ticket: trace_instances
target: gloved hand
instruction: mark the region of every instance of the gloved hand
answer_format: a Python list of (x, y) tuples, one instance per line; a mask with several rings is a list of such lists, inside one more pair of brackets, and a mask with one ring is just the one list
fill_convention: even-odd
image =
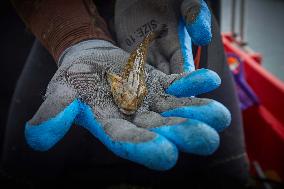
[(148, 62), (165, 73), (177, 73), (193, 71), (194, 69), (194, 65), (191, 42), (197, 45), (207, 45), (211, 40), (211, 14), (204, 0), (159, 0), (155, 1), (149, 0), (117, 0), (115, 10), (115, 30), (118, 42), (121, 48), (129, 52), (139, 43), (146, 34), (160, 26), (162, 24), (166, 24), (168, 27), (168, 35), (161, 40), (155, 41), (149, 53)]
[(148, 93), (142, 105), (133, 116), (128, 116), (120, 112), (112, 97), (106, 77), (106, 72), (120, 73), (127, 61), (129, 54), (109, 42), (101, 40), (88, 40), (79, 43), (65, 50), (58, 63), (59, 67), (48, 86), (45, 100), (31, 120), (26, 124), (25, 133), (27, 142), (34, 150), (46, 151), (55, 145), (68, 131), (73, 123), (87, 129), (104, 144), (107, 148), (120, 157), (130, 160), (156, 170), (167, 170), (174, 166), (178, 157), (178, 149), (188, 153), (204, 155), (212, 154), (217, 148), (219, 144), (219, 137), (216, 131), (220, 131), (230, 124), (230, 114), (224, 106), (214, 100), (193, 98), (178, 98), (174, 96), (187, 97), (215, 89), (220, 83), (220, 79), (214, 72), (204, 69), (188, 74), (181, 74), (167, 75), (146, 64), (146, 82)]
[[(189, 72), (197, 77), (201, 80), (215, 80), (214, 74), (208, 74), (202, 70), (195, 71), (191, 43), (198, 45), (207, 45), (211, 40), (211, 17), (210, 12), (206, 4), (203, 0), (160, 0), (156, 1), (146, 0), (141, 0), (127, 1), (117, 0), (115, 8), (115, 31), (117, 36), (117, 40), (121, 48), (129, 52), (131, 52), (135, 47), (144, 37), (148, 33), (163, 25), (167, 25), (168, 29), (168, 35), (158, 40), (154, 41), (149, 52), (148, 62), (155, 67), (165, 73), (176, 73)], [(205, 122), (216, 130), (221, 132), (222, 128), (217, 128), (218, 122), (222, 122), (221, 119), (229, 124), (228, 113), (226, 109), (221, 110), (215, 107), (203, 105), (211, 110), (199, 114), (198, 120)], [(189, 93), (183, 94), (179, 94), (179, 89), (188, 86), (194, 91), (191, 95), (197, 95), (203, 93), (198, 89), (211, 88), (211, 82), (205, 83), (203, 87), (197, 80), (189, 85), (185, 80), (181, 79), (169, 87), (166, 91), (166, 93), (179, 97), (189, 96)], [(184, 108), (178, 108), (162, 113), (163, 116), (175, 116), (187, 118), (193, 118), (187, 111), (188, 107)], [(224, 114), (225, 111), (228, 116), (221, 117), (216, 123), (204, 121), (213, 114)]]

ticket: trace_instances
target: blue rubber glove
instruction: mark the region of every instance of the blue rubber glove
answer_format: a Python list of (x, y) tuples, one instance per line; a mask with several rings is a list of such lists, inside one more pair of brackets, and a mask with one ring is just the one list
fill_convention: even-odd
[(167, 36), (157, 41), (153, 44), (149, 53), (149, 57), (148, 62), (160, 70), (167, 74), (174, 73), (190, 72), (195, 70), (192, 52), (192, 43), (200, 46), (209, 44), (212, 38), (211, 27), (211, 14), (204, 0), (164, 0), (160, 1), (144, 0), (117, 0), (115, 10), (115, 30), (120, 47), (126, 51), (131, 52), (143, 38), (147, 33), (158, 28), (162, 25), (166, 24), (169, 28)]
[(220, 79), (216, 73), (205, 69), (200, 70), (187, 74), (179, 74), (167, 75), (149, 65), (145, 69), (147, 76), (146, 81), (148, 92), (143, 103), (134, 116), (128, 116), (121, 113), (113, 100), (106, 77), (106, 72), (110, 70), (115, 73), (120, 73), (130, 55), (108, 42), (99, 40), (88, 40), (75, 45), (65, 51), (60, 60), (58, 69), (48, 86), (45, 100), (31, 120), (26, 125), (25, 134), (27, 142), (34, 150), (45, 151), (51, 148), (62, 139), (74, 123), (87, 129), (111, 151), (121, 157), (155, 170), (168, 170), (174, 166), (178, 158), (179, 150), (189, 153), (204, 155), (212, 154), (219, 146), (219, 136), (217, 132), (222, 130), (230, 124), (230, 113), (223, 105), (213, 100), (188, 97), (216, 89), (220, 84)]
[[(147, 33), (160, 27), (160, 25), (167, 25), (169, 30), (168, 35), (154, 42), (149, 53), (149, 63), (165, 73), (190, 73), (190, 79), (181, 79), (174, 82), (166, 89), (166, 93), (178, 97), (189, 97), (197, 95), (213, 90), (216, 80), (216, 73), (203, 69), (195, 71), (192, 50), (192, 43), (199, 45), (206, 45), (210, 43), (212, 37), (211, 28), (211, 15), (206, 3), (202, 0), (165, 0), (161, 1), (141, 0), (132, 1), (128, 0), (117, 0), (115, 11), (115, 30), (120, 47), (127, 51), (131, 52)], [(187, 98), (179, 98), (180, 103), (173, 108), (166, 107), (162, 104), (172, 104), (172, 99), (167, 97), (166, 101), (162, 101), (159, 108), (155, 110), (165, 117), (170, 116), (174, 116), (198, 120), (207, 124), (218, 132), (223, 130), (225, 125), (229, 126), (230, 120), (228, 111), (222, 108), (219, 103), (212, 101), (198, 106), (188, 103)], [(199, 128), (192, 132), (192, 136), (187, 139), (188, 135), (184, 134), (184, 140), (191, 138), (193, 143), (197, 144), (201, 141), (193, 136), (201, 136)], [(161, 133), (171, 139), (172, 133), (179, 132), (173, 129), (174, 127), (170, 127), (171, 129), (163, 129)], [(205, 152), (200, 152), (201, 148), (191, 150), (183, 150), (192, 153), (208, 155), (211, 153)], [(207, 137), (211, 139), (215, 138), (215, 134), (209, 133), (213, 135)], [(191, 97), (191, 102), (199, 99)], [(218, 119), (215, 114), (219, 115)]]

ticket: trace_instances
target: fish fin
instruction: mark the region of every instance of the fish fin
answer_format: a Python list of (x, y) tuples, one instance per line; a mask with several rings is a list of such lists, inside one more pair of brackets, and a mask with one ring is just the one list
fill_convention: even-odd
[(122, 77), (119, 76), (119, 75), (112, 73), (107, 72), (107, 79), (110, 85), (113, 86), (113, 84), (117, 83), (121, 83), (122, 81)]

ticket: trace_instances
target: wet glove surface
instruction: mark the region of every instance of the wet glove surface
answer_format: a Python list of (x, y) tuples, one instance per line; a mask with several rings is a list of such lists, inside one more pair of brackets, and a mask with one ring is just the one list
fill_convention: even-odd
[(230, 124), (230, 113), (224, 106), (213, 100), (207, 99), (191, 98), (190, 96), (210, 91), (214, 89), (220, 85), (220, 79), (216, 73), (205, 69), (200, 70), (187, 74), (181, 74), (167, 75), (155, 69), (151, 66), (146, 65), (146, 82), (148, 93), (142, 105), (134, 116), (128, 116), (120, 112), (113, 100), (106, 77), (106, 72), (120, 73), (128, 58), (129, 54), (108, 42), (99, 40), (89, 40), (78, 44), (66, 50), (59, 62), (59, 68), (49, 84), (46, 93), (46, 98), (34, 116), (26, 125), (25, 134), (27, 142), (34, 150), (44, 151), (50, 149), (65, 135), (74, 123), (87, 129), (104, 144), (107, 148), (120, 157), (130, 160), (156, 170), (167, 170), (174, 166), (178, 158), (178, 151), (202, 155), (212, 154), (217, 148), (219, 144), (219, 136), (217, 132), (222, 130)]

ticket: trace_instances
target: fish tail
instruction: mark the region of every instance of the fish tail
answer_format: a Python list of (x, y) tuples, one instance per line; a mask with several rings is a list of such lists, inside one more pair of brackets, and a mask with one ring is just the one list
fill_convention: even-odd
[(154, 31), (152, 31), (146, 35), (141, 43), (137, 46), (135, 50), (132, 51), (129, 57), (128, 62), (124, 68), (124, 70), (122, 74), (122, 77), (128, 77), (129, 73), (129, 70), (133, 69), (134, 61), (137, 56), (140, 56), (141, 59), (140, 64), (142, 65), (141, 68), (143, 71), (148, 52), (150, 44), (156, 39), (159, 38), (161, 38), (167, 35), (168, 31), (168, 28), (166, 24), (162, 24), (161, 27)]
[(148, 46), (149, 46), (151, 42), (152, 42), (156, 39), (161, 38), (166, 36), (168, 32), (168, 28), (166, 24), (162, 24), (160, 28), (147, 34), (142, 43), (143, 44), (144, 44)]

